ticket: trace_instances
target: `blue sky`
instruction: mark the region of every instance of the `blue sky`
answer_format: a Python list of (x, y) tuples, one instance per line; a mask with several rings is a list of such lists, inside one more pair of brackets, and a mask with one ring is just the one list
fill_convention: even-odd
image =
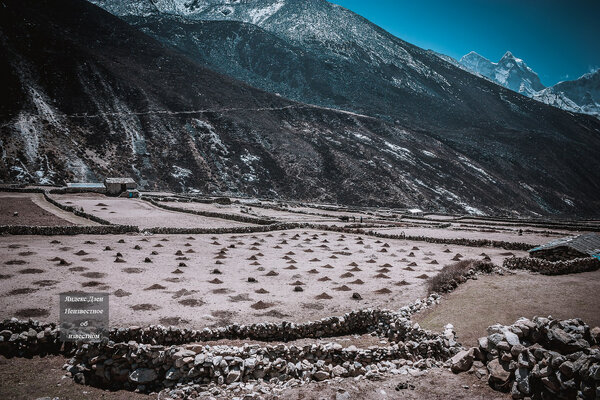
[(329, 0), (361, 15), (400, 38), (425, 49), (431, 49), (458, 58), (472, 50), (493, 61), (498, 61), (507, 50), (525, 61), (540, 77), (544, 85), (549, 86), (559, 81), (575, 79), (583, 74), (600, 67), (600, 0), (400, 0)]

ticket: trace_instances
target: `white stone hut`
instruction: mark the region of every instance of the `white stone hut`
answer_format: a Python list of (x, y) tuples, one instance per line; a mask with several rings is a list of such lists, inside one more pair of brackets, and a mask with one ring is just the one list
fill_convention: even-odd
[(129, 190), (133, 190), (137, 188), (137, 184), (132, 178), (126, 177), (115, 177), (113, 178), (106, 178), (104, 184), (106, 188), (106, 193), (110, 195), (118, 195)]

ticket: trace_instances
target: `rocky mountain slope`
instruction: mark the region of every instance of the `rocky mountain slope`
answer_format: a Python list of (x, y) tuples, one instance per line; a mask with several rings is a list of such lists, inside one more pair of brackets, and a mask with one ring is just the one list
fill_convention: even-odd
[(517, 58), (509, 51), (496, 63), (491, 61), (475, 52), (471, 52), (460, 59), (458, 62), (469, 70), (481, 75), (504, 87), (527, 96), (531, 97), (537, 92), (545, 88), (541, 82), (538, 75), (521, 59)]
[[(3, 181), (61, 182), (68, 180), (94, 180), (110, 174), (130, 174), (146, 188), (186, 189), (368, 205), (412, 206), (462, 212), (586, 215), (597, 213), (600, 189), (597, 177), (600, 165), (592, 150), (600, 145), (600, 124), (588, 118), (570, 115), (503, 90), (484, 95), (479, 104), (475, 101), (478, 86), (485, 93), (498, 87), (443, 62), (433, 66), (446, 75), (421, 69), (424, 84), (452, 78), (467, 95), (447, 94), (448, 102), (436, 102), (422, 92), (423, 104), (406, 103), (405, 108), (421, 111), (406, 124), (291, 101), (259, 90), (201, 66), (198, 62), (152, 39), (117, 18), (82, 0), (42, 1), (0, 0), (0, 45), (2, 49), (0, 72), (7, 82), (0, 106), (1, 147), (0, 176)], [(466, 104), (499, 113), (460, 122), (473, 112)], [(447, 131), (426, 128), (440, 124), (434, 114), (452, 106), (444, 115)], [(412, 70), (420, 64), (407, 52), (405, 70)], [(424, 60), (434, 56), (406, 44)], [(501, 117), (512, 117), (508, 127)], [(542, 120), (538, 125), (531, 125), (536, 116)]]

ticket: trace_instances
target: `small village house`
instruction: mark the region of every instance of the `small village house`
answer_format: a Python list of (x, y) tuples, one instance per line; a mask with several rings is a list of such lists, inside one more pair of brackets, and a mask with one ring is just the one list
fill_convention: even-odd
[(137, 186), (136, 182), (132, 178), (126, 177), (114, 177), (112, 178), (106, 178), (104, 184), (106, 188), (106, 193), (109, 195), (119, 195), (124, 192), (136, 190)]
[(600, 234), (594, 233), (589, 233), (576, 236), (567, 237), (552, 241), (536, 248), (529, 250), (530, 257), (542, 258), (551, 261), (569, 260), (579, 258), (594, 257), (600, 259)]

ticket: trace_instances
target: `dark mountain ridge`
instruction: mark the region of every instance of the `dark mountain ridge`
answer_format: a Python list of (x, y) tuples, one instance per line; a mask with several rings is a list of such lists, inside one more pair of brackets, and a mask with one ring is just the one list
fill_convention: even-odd
[[(462, 144), (461, 130), (472, 134), (469, 124), (457, 127), (440, 141), (437, 133), (428, 132), (426, 120), (421, 130), (371, 117), (294, 102), (252, 87), (201, 66), (199, 62), (161, 44), (104, 11), (83, 1), (65, 0), (60, 2), (0, 0), (0, 43), (3, 53), (0, 71), (6, 79), (6, 94), (0, 103), (1, 148), (0, 175), (3, 181), (60, 182), (67, 180), (91, 180), (114, 174), (130, 174), (148, 189), (184, 189), (366, 205), (411, 206), (457, 212), (586, 215), (596, 215), (600, 190), (593, 171), (600, 170), (599, 161), (589, 156), (599, 144), (599, 126), (580, 116), (553, 115), (544, 121), (563, 133), (502, 129), (493, 131), (493, 144), (485, 134), (475, 138), (486, 145), (474, 158)], [(536, 146), (520, 149), (522, 143)], [(422, 116), (433, 112), (423, 109)]]

